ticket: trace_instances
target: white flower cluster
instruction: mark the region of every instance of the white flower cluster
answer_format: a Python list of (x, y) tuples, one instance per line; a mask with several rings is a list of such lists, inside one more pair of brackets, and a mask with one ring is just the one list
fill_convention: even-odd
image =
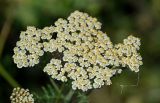
[(139, 70), (139, 66), (143, 64), (142, 62), (142, 58), (138, 52), (136, 51), (140, 49), (140, 41), (139, 39), (132, 36), (130, 36), (126, 39), (124, 39), (123, 44), (119, 44), (115, 45), (116, 51), (117, 51), (117, 55), (118, 55), (120, 60), (123, 67), (127, 66), (133, 71), (138, 72)]
[[(42, 30), (38, 30), (34, 29), (35, 34), (39, 34), (39, 36), (31, 36), (28, 39), (27, 35), (23, 38), (31, 40), (34, 38), (38, 38), (38, 40), (34, 41), (33, 44), (30, 42), (25, 43), (25, 45), (36, 46), (36, 51), (31, 48), (24, 48), (24, 45), (17, 45), (15, 52), (14, 59), (15, 62), (19, 67), (34, 66), (33, 64), (37, 64), (39, 61), (32, 63), (28, 57), (27, 58), (26, 52), (22, 55), (21, 51), (24, 50), (24, 51), (28, 50), (30, 54), (27, 56), (33, 55), (37, 56), (36, 60), (38, 60), (39, 56), (43, 56), (43, 52), (49, 52), (53, 53), (57, 52), (62, 55), (59, 59), (55, 58), (51, 59), (50, 63), (48, 63), (44, 69), (44, 72), (48, 73), (53, 78), (65, 82), (72, 79), (72, 89), (80, 89), (84, 91), (94, 88), (99, 88), (104, 85), (111, 85), (111, 77), (117, 73), (121, 73), (122, 69), (114, 69), (121, 67), (119, 66), (125, 67), (129, 67), (133, 71), (138, 72), (140, 64), (142, 66), (142, 59), (138, 52), (140, 44), (140, 40), (138, 38), (131, 36), (124, 40), (123, 44), (119, 44), (113, 45), (108, 36), (100, 30), (101, 28), (101, 23), (97, 21), (97, 19), (90, 16), (88, 14), (77, 11), (74, 11), (67, 19), (67, 20), (59, 18), (55, 23), (55, 26), (46, 27)], [(23, 44), (24, 40), (21, 38), (20, 42)], [(40, 41), (44, 41), (41, 44)], [(31, 53), (30, 51), (35, 51)], [(23, 65), (26, 63), (27, 65)], [(31, 30), (26, 30), (29, 31)], [(29, 34), (31, 33), (26, 33)], [(27, 63), (26, 62), (27, 59)]]
[(29, 27), (28, 26), (27, 31), (25, 31), (21, 32), (20, 37), (20, 41), (18, 41), (15, 48), (14, 49), (14, 56), (13, 54), (14, 61), (17, 65), (18, 68), (27, 67), (33, 67), (34, 65), (39, 63), (39, 56), (42, 56), (44, 53), (43, 49), (42, 51), (43, 45), (44, 44), (40, 43), (41, 39), (41, 34), (39, 30), (38, 29), (37, 31), (35, 27)]
[(12, 93), (10, 97), (11, 103), (34, 103), (33, 95), (29, 93), (29, 91), (30, 90), (21, 88), (17, 87), (19, 88), (14, 88)]

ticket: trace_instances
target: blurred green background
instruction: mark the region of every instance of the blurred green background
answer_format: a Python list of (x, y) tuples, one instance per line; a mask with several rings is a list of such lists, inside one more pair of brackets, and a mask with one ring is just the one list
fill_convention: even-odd
[[(25, 88), (29, 88), (32, 90), (37, 90), (42, 86), (49, 82), (49, 77), (42, 71), (42, 67), (38, 66), (31, 68), (18, 69), (14, 63), (12, 57), (13, 53), (13, 49), (19, 37), (20, 31), (25, 30), (27, 26), (34, 26), (42, 29), (43, 27), (52, 25), (59, 18), (67, 18), (72, 11), (79, 10), (85, 12), (92, 16), (97, 18), (102, 24), (102, 31), (105, 31), (114, 43), (118, 43), (131, 34), (140, 38), (142, 43), (140, 52), (143, 58), (144, 65), (140, 67), (140, 74), (136, 74), (126, 69), (122, 74), (112, 78), (113, 82), (112, 86), (105, 86), (101, 89), (93, 90), (89, 96), (90, 103), (160, 103), (160, 0), (95, 0), (0, 0), (0, 103), (9, 103), (9, 97), (12, 91), (13, 87), (17, 86), (17, 83)], [(120, 85), (124, 85), (123, 87)]]

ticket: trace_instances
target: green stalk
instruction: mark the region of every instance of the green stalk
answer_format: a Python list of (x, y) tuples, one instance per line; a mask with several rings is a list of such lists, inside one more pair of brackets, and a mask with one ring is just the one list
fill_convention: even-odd
[(4, 80), (5, 78), (7, 82), (13, 87), (19, 87), (19, 85), (7, 72), (6, 70), (5, 72), (5, 70), (1, 63), (0, 64), (0, 74), (3, 78), (4, 76)]
[(50, 79), (51, 83), (55, 89), (58, 94), (62, 93), (61, 92), (61, 91), (57, 85), (54, 81), (55, 80)]
[(73, 96), (75, 91), (71, 88), (67, 95), (66, 94), (65, 100), (68, 102), (66, 103), (70, 102)]

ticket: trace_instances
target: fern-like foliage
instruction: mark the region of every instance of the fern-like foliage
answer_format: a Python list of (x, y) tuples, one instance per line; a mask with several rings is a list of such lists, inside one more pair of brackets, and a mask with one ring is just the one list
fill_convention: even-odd
[(36, 103), (88, 103), (88, 101), (87, 97), (84, 92), (80, 91), (76, 91), (76, 92), (68, 85), (71, 83), (66, 83), (65, 85), (65, 83), (57, 85), (59, 84), (55, 82), (57, 81), (55, 81), (51, 79), (49, 84), (46, 85), (42, 87), (40, 93), (39, 90), (36, 94), (36, 91), (34, 94)]

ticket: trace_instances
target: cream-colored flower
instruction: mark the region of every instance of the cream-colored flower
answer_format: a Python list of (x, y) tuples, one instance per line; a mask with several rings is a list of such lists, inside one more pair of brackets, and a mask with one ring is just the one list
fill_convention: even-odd
[[(19, 43), (17, 41), (17, 47), (13, 48), (15, 53), (13, 57), (15, 62), (19, 68), (24, 67), (33, 66), (39, 63), (39, 57), (43, 55), (43, 52), (49, 52), (53, 54), (53, 58), (51, 59), (50, 64), (49, 62), (43, 70), (54, 79), (59, 80), (63, 82), (67, 82), (68, 80), (72, 80), (72, 89), (80, 89), (86, 91), (89, 89), (102, 87), (104, 85), (111, 85), (111, 78), (117, 73), (121, 74), (122, 70), (120, 67), (129, 67), (131, 71), (139, 72), (139, 66), (142, 65), (142, 58), (138, 52), (140, 45), (140, 39), (130, 35), (127, 39), (124, 39), (123, 43), (118, 44), (114, 45), (113, 44), (107, 34), (101, 31), (101, 23), (97, 21), (97, 19), (90, 16), (86, 13), (78, 12), (80, 11), (76, 11), (71, 13), (69, 17), (66, 19), (59, 18), (55, 23), (55, 26), (46, 27), (40, 31), (40, 29), (36, 30), (35, 28), (30, 28), (25, 32), (21, 34)], [(56, 57), (57, 53), (61, 55), (59, 58)]]
[(117, 55), (119, 58), (120, 63), (123, 67), (127, 66), (133, 71), (138, 72), (139, 70), (139, 66), (143, 64), (142, 62), (142, 58), (138, 52), (136, 51), (139, 50), (140, 46), (140, 42), (139, 38), (133, 37), (134, 36), (129, 36), (126, 40), (125, 38), (123, 44), (119, 44), (115, 45), (116, 50), (117, 54)]
[(34, 103), (34, 99), (32, 94), (30, 94), (28, 89), (19, 88), (18, 86), (18, 88), (14, 88), (12, 93), (10, 97), (11, 103)]
[(27, 67), (33, 67), (34, 65), (39, 63), (39, 57), (43, 55), (44, 53), (43, 49), (42, 51), (43, 45), (40, 41), (41, 41), (40, 36), (41, 38), (41, 34), (39, 30), (35, 30), (37, 29), (34, 27), (27, 27), (27, 31), (21, 32), (20, 36), (20, 40), (17, 43), (15, 48), (14, 49), (14, 53), (13, 57), (14, 61), (17, 65), (18, 68)]

